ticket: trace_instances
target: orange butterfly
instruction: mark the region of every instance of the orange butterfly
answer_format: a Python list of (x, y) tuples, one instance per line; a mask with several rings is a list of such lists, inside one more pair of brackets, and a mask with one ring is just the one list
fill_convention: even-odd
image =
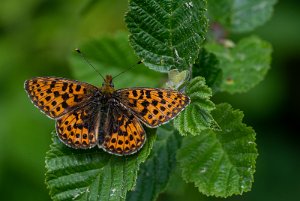
[(115, 90), (112, 81), (113, 77), (107, 74), (101, 87), (96, 87), (87, 83), (80, 82), (63, 78), (53, 77), (38, 77), (25, 81), (25, 89), (33, 103), (36, 106), (49, 117), (56, 120), (56, 131), (59, 138), (63, 143), (70, 147), (75, 148), (85, 149), (94, 147), (95, 145), (110, 153), (118, 155), (127, 155), (135, 153), (142, 147), (145, 142), (146, 138), (145, 132), (140, 122), (151, 128), (157, 127), (168, 122), (179, 114), (190, 102), (189, 97), (175, 90), (168, 89), (148, 88), (128, 88)]

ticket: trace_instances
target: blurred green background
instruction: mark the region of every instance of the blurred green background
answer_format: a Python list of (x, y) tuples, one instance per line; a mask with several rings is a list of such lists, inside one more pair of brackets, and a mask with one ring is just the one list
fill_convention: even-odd
[[(38, 111), (31, 103), (27, 97), (23, 88), (24, 81), (34, 76), (42, 76), (51, 75), (71, 78), (69, 58), (75, 48), (81, 44), (94, 38), (115, 33), (126, 28), (123, 18), (127, 8), (127, 1), (117, 0), (94, 0), (88, 1), (72, 0), (24, 0), (1, 0), (0, 7), (0, 113), (0, 182), (1, 200), (25, 201), (30, 200), (50, 200), (44, 181), (45, 165), (43, 160), (51, 142), (50, 134), (54, 127), (54, 122)], [(272, 19), (253, 33), (272, 43), (274, 49), (272, 67), (265, 80), (246, 94), (236, 95), (220, 94), (214, 98), (216, 102), (228, 101), (235, 108), (241, 109), (245, 114), (244, 122), (254, 127), (257, 133), (257, 141), (260, 154), (257, 163), (257, 170), (252, 191), (240, 196), (233, 196), (228, 200), (262, 200), (285, 201), (300, 200), (300, 155), (299, 136), (300, 92), (299, 88), (300, 46), (300, 2), (296, 0), (287, 0), (278, 2)], [(200, 195), (191, 183), (187, 185), (178, 178), (174, 178), (166, 193), (160, 196), (159, 200), (224, 200), (215, 198), (210, 198)], [(125, 75), (119, 79), (127, 79)]]

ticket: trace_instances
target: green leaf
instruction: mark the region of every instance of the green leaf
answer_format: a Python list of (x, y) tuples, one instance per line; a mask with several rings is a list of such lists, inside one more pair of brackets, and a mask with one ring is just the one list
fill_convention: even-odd
[(221, 85), (222, 81), (222, 71), (219, 66), (219, 62), (215, 54), (208, 52), (206, 49), (202, 48), (196, 61), (194, 65), (193, 66), (193, 77), (200, 76), (204, 77), (206, 81), (206, 84), (215, 92), (219, 90), (219, 86)]
[(221, 91), (226, 91), (230, 93), (245, 92), (253, 87), (263, 80), (263, 79), (270, 67), (272, 47), (269, 43), (258, 38), (258, 37), (253, 36), (251, 37), (245, 38), (239, 41), (237, 45), (233, 47), (226, 47), (220, 44), (214, 43), (208, 43), (206, 46), (207, 49), (212, 52), (216, 55), (220, 62), (220, 66), (223, 72), (223, 79), (220, 88)]
[(138, 153), (125, 157), (116, 156), (104, 152), (97, 148), (86, 150), (77, 150), (69, 148), (59, 141), (56, 135), (53, 140), (53, 143), (46, 155), (46, 181), (47, 185), (50, 190), (50, 195), (53, 200), (61, 201), (66, 200), (99, 200), (103, 201), (108, 200), (125, 200), (127, 191), (131, 190), (135, 184), (137, 176), (137, 172), (141, 163), (145, 161), (150, 152), (155, 140), (154, 130), (151, 130), (151, 134), (148, 130), (147, 140), (143, 148)]
[[(118, 33), (113, 36), (104, 36), (98, 39), (92, 40), (80, 46), (81, 50), (90, 61), (97, 70), (104, 76), (108, 74), (115, 76), (116, 75), (136, 64), (140, 60), (138, 60), (129, 44), (128, 39), (128, 34), (123, 32)], [(116, 88), (125, 87), (147, 86), (148, 87), (158, 87), (159, 84), (162, 77), (161, 73), (158, 73), (148, 69), (143, 64), (139, 64), (133, 69), (127, 71), (116, 79), (115, 84)], [(88, 82), (97, 86), (101, 85), (102, 79), (78, 54), (74, 52), (70, 59), (71, 65), (71, 70), (75, 78), (81, 81)]]
[(174, 124), (175, 128), (179, 131), (181, 135), (189, 135), (187, 134), (195, 135), (199, 135), (201, 131), (207, 128), (217, 128), (218, 127), (210, 113), (215, 107), (214, 103), (209, 99), (212, 95), (211, 89), (205, 85), (205, 79), (201, 77), (197, 77), (190, 81), (190, 82), (186, 89), (186, 94), (190, 97), (191, 101), (190, 105), (174, 120)]
[(194, 62), (198, 55), (199, 50), (204, 40), (207, 28), (207, 20), (205, 16), (206, 6), (206, 0), (180, 0), (176, 1), (170, 0), (161, 1), (155, 0), (150, 0), (146, 1), (142, 0), (129, 0), (129, 10), (126, 16), (126, 23), (131, 34), (130, 39), (131, 44), (137, 55), (144, 60), (145, 65), (152, 69), (157, 71), (166, 72), (173, 68), (181, 70), (189, 68)]
[(200, 134), (202, 135), (185, 137), (181, 148), (178, 152), (177, 159), (179, 161), (184, 179), (188, 182), (194, 182), (199, 191), (206, 195), (209, 195), (225, 197), (235, 194), (242, 194), (242, 193), (250, 190), (253, 180), (253, 175), (255, 171), (255, 162), (258, 155), (255, 142), (255, 131), (243, 123), (242, 124), (243, 113), (237, 110), (233, 110), (229, 104), (221, 104), (211, 113), (222, 129), (221, 131), (214, 131), (210, 129), (205, 130)]
[(220, 23), (231, 31), (233, 32), (240, 33), (254, 30), (255, 28), (264, 24), (269, 20), (273, 12), (273, 6), (276, 4), (277, 0), (242, 0), (244, 1), (236, 0), (208, 0), (208, 9), (209, 15), (212, 19), (212, 20)]
[(178, 133), (171, 127), (166, 125), (161, 127), (157, 131), (157, 138), (150, 155), (146, 162), (141, 165), (138, 177), (136, 186), (133, 191), (127, 194), (127, 201), (141, 201), (139, 200), (147, 201), (151, 201), (156, 199), (160, 193), (164, 191), (175, 168), (176, 162), (176, 152), (179, 146), (179, 141), (177, 137), (179, 138)]

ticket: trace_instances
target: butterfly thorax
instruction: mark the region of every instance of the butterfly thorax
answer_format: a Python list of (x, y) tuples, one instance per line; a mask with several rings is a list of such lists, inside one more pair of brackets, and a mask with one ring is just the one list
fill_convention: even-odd
[(110, 75), (106, 75), (106, 76), (103, 83), (102, 82), (102, 87), (100, 87), (100, 91), (101, 91), (103, 95), (109, 96), (113, 94), (114, 90), (115, 92), (114, 86), (112, 82), (112, 76)]

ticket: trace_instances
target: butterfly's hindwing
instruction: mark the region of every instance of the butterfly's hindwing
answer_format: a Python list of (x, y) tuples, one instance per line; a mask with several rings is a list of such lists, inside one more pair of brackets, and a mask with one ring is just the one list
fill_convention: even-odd
[(117, 103), (113, 104), (115, 105), (110, 105), (107, 118), (104, 127), (104, 141), (101, 147), (107, 152), (119, 155), (128, 155), (136, 152), (142, 147), (145, 142), (146, 138), (145, 132), (141, 124), (137, 118), (127, 110), (123, 108)]
[(190, 101), (189, 97), (177, 91), (169, 89), (143, 88), (130, 88), (126, 89), (121, 89), (116, 91), (116, 95), (119, 99), (122, 104), (130, 110), (144, 123), (149, 127), (156, 127), (169, 121), (172, 119), (188, 105)]
[(82, 149), (91, 148), (98, 144), (98, 140), (99, 118), (99, 106), (94, 104), (90, 103), (85, 106), (76, 109), (66, 114), (62, 117), (56, 121), (56, 129), (58, 136), (61, 140), (63, 142), (67, 145), (73, 148), (80, 148)]
[(25, 89), (34, 104), (35, 105), (48, 116), (52, 118), (58, 118), (62, 116), (84, 102), (85, 102), (93, 95), (97, 88), (92, 85), (85, 83), (70, 80), (62, 78), (52, 77), (36, 77), (25, 82)]

